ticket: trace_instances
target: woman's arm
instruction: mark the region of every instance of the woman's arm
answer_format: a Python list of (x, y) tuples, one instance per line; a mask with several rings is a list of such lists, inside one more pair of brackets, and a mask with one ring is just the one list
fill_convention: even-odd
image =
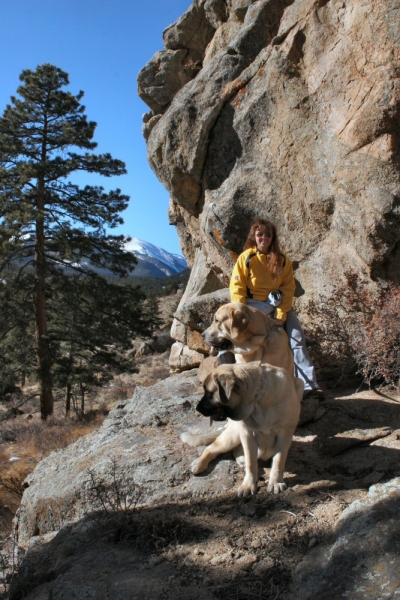
[(230, 282), (230, 288), (231, 302), (239, 302), (245, 304), (247, 303), (247, 281), (248, 271), (245, 264), (245, 258), (242, 253), (238, 259), (233, 269), (233, 270)]
[(279, 288), (282, 294), (282, 300), (280, 305), (276, 308), (275, 317), (283, 321), (286, 321), (286, 315), (292, 307), (294, 294), (295, 290), (295, 283), (294, 279), (293, 268), (290, 260), (286, 255), (285, 259), (285, 263), (283, 267), (282, 282)]

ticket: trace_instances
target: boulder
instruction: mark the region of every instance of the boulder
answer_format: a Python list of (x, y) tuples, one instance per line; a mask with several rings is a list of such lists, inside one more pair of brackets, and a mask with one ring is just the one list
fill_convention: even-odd
[(54, 452), (38, 464), (34, 472), (26, 479), (24, 496), (18, 515), (19, 545), (26, 546), (32, 537), (45, 535), (78, 520), (95, 508), (89, 494), (91, 481), (106, 480), (110, 486), (113, 476), (108, 470), (113, 459), (118, 466), (118, 478), (121, 482), (121, 494), (140, 488), (140, 503), (153, 504), (169, 501), (172, 492), (176, 499), (212, 494), (233, 487), (233, 480), (226, 462), (215, 469), (211, 477), (194, 478), (190, 473), (188, 453), (192, 458), (197, 452), (194, 448), (189, 451), (179, 438), (180, 432), (193, 428), (205, 431), (209, 426), (209, 421), (194, 410), (202, 391), (195, 368), (183, 373), (174, 375), (152, 387), (137, 387), (133, 398), (111, 412), (100, 429), (63, 450)]
[[(208, 0), (194, 3), (187, 13), (165, 34), (166, 52), (194, 51), (189, 39), (195, 17), (202, 33), (197, 32), (196, 51), (202, 68), (185, 84), (179, 71), (170, 74), (177, 84), (168, 84), (168, 103), (149, 132), (151, 120), (146, 123), (149, 163), (171, 195), (169, 221), (176, 225), (184, 253), (192, 266), (201, 260), (203, 267), (195, 272), (199, 296), (227, 287), (236, 255), (241, 252), (252, 218), (260, 215), (276, 222), (283, 246), (294, 264), (299, 293), (295, 306), (306, 325), (310, 301), (329, 295), (344, 281), (344, 272), (350, 268), (373, 285), (376, 280), (399, 282), (400, 265), (399, 106), (399, 80), (400, 52), (397, 3), (385, 0), (369, 0), (344, 2), (312, 0), (238, 0), (227, 2)], [(179, 340), (189, 336), (179, 331)]]
[(190, 348), (181, 342), (177, 341), (172, 345), (169, 360), (170, 372), (179, 372), (194, 369), (200, 365), (203, 359), (203, 354), (200, 353)]
[(185, 60), (187, 57), (187, 51), (183, 49), (176, 50), (168, 50), (156, 53), (152, 59), (140, 72), (138, 78), (138, 83), (139, 87), (138, 92), (143, 101), (147, 103), (151, 110), (156, 115), (164, 111), (178, 91), (187, 83), (191, 80), (190, 72), (185, 68)]

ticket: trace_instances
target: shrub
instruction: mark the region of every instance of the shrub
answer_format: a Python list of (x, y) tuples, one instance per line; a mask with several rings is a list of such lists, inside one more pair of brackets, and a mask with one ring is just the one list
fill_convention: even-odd
[(362, 334), (355, 344), (356, 357), (360, 372), (367, 381), (381, 380), (398, 388), (400, 383), (400, 287), (391, 284), (381, 297), (378, 306), (371, 319), (365, 322)]
[(116, 458), (112, 456), (109, 463), (105, 467), (103, 474), (100, 474), (91, 469), (87, 469), (87, 478), (84, 485), (87, 507), (87, 516), (99, 525), (108, 522), (111, 526), (110, 531), (113, 535), (114, 540), (118, 542), (123, 540), (126, 534), (127, 527), (131, 520), (141, 496), (141, 488), (129, 477), (124, 469), (119, 466)]
[(317, 302), (313, 301), (309, 304), (308, 313), (313, 323), (307, 328), (307, 332), (316, 339), (322, 354), (332, 358), (343, 365), (343, 371), (357, 371), (370, 386), (375, 382), (385, 383), (398, 388), (400, 384), (400, 287), (392, 283), (381, 283), (374, 288), (353, 271), (345, 272), (345, 281), (341, 286), (337, 286), (329, 297), (324, 296)]

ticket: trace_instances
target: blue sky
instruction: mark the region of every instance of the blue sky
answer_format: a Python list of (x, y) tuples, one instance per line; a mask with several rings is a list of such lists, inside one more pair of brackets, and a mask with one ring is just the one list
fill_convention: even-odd
[(143, 113), (149, 110), (137, 95), (136, 77), (139, 71), (157, 51), (163, 49), (162, 31), (178, 19), (190, 6), (192, 0), (13, 0), (2, 4), (0, 11), (2, 26), (0, 41), (1, 70), (0, 109), (1, 115), (20, 84), (19, 76), (23, 69), (35, 70), (38, 64), (50, 63), (68, 72), (70, 81), (69, 89), (73, 94), (82, 89), (85, 93), (83, 100), (88, 118), (98, 123), (94, 139), (98, 144), (97, 152), (109, 152), (126, 163), (128, 174), (114, 179), (103, 178), (89, 182), (103, 185), (107, 189), (119, 188), (131, 198), (129, 207), (122, 215), (125, 223), (117, 232), (150, 242), (170, 252), (181, 254), (178, 237), (174, 227), (168, 224), (169, 194), (158, 180), (148, 164), (145, 143), (141, 133)]

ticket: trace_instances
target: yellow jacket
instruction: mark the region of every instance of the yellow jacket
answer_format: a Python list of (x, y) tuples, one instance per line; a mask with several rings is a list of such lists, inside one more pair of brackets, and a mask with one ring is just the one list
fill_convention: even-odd
[[(231, 301), (246, 304), (248, 297), (252, 297), (254, 300), (265, 301), (271, 291), (279, 291), (283, 294), (281, 303), (275, 310), (275, 317), (284, 321), (286, 320), (286, 315), (292, 306), (295, 288), (295, 284), (292, 264), (288, 257), (282, 254), (281, 266), (276, 278), (274, 279), (268, 267), (268, 256), (259, 252), (255, 246), (244, 251), (238, 258), (232, 273), (230, 284), (230, 289)], [(245, 264), (248, 260), (248, 266)]]

